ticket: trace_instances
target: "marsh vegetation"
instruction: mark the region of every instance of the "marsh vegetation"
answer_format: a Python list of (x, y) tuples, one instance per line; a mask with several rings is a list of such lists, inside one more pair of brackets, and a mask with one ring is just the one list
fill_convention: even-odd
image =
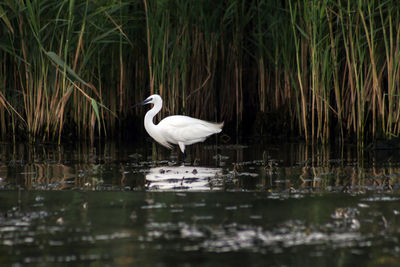
[(60, 1), (4, 1), (0, 5), (0, 131), (2, 140), (18, 137), (31, 140), (60, 141), (62, 137), (86, 139), (115, 136), (128, 128), (139, 114), (130, 110), (131, 105), (153, 93), (158, 93), (165, 99), (166, 109), (163, 114), (185, 114), (204, 119), (226, 122), (228, 132), (237, 133), (243, 131), (264, 135), (269, 132), (300, 136), (309, 141), (329, 142), (330, 138), (347, 139), (360, 143), (377, 138), (389, 139), (398, 136), (400, 131), (399, 78), (400, 7), (398, 1), (294, 1), (255, 0), (209, 1), (141, 1), (137, 0), (103, 1), (82, 0)]

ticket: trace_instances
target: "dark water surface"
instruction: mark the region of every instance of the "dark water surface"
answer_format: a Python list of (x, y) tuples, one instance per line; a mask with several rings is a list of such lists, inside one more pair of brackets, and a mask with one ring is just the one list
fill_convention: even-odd
[(263, 266), (398, 266), (400, 262), (400, 194), (399, 190), (400, 152), (393, 150), (360, 151), (349, 145), (341, 148), (312, 147), (301, 144), (214, 145), (204, 144), (189, 148), (188, 160), (190, 164), (180, 165), (180, 155), (158, 147), (154, 148), (148, 143), (140, 146), (110, 143), (92, 147), (87, 145), (55, 146), (0, 145), (0, 266), (24, 266), (28, 264), (48, 266), (58, 265), (129, 266), (141, 265), (150, 266), (234, 266), (238, 265)]

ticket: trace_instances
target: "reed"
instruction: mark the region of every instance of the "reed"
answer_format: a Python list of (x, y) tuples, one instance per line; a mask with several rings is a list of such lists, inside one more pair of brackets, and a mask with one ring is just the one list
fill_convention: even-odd
[(398, 137), (400, 130), (400, 73), (399, 66), (400, 44), (400, 4), (396, 1), (293, 0), (281, 1), (274, 0), (176, 1), (123, 0), (117, 1), (95, 0), (29, 1), (5, 1), (0, 4), (0, 120), (1, 139), (21, 137), (34, 141), (60, 140), (71, 135), (92, 140), (96, 138), (117, 135), (133, 115), (130, 105), (152, 93), (159, 93), (165, 100), (164, 115), (181, 113), (209, 120), (225, 120), (228, 129), (239, 136), (243, 128), (243, 121), (253, 121), (256, 113), (262, 114), (262, 121), (269, 130), (272, 121), (275, 127), (303, 137), (308, 141), (327, 143), (333, 135), (342, 140), (350, 138), (362, 145), (367, 140)]
[[(131, 41), (120, 27), (128, 17), (120, 12), (128, 4), (124, 3), (101, 4), (91, 1), (61, 1), (57, 2), (47, 1), (6, 1), (0, 11), (7, 27), (1, 30), (8, 40), (2, 44), (2, 67), (9, 67), (10, 71), (3, 76), (7, 83), (2, 85), (5, 99), (11, 99), (12, 113), (12, 119), (3, 116), (3, 137), (8, 134), (6, 125), (13, 124), (12, 129), (21, 128), (26, 137), (32, 141), (43, 140), (60, 140), (66, 123), (77, 128), (74, 134), (94, 140), (96, 130), (98, 135), (106, 135), (108, 125), (115, 125), (115, 115), (117, 110), (121, 111), (124, 104), (121, 98), (117, 105), (113, 96), (117, 95), (123, 97), (123, 79), (120, 80), (119, 91), (110, 89), (118, 87), (112, 78), (118, 73), (123, 77), (123, 62), (118, 68), (110, 67), (107, 74), (103, 72), (113, 63), (115, 52), (122, 59), (122, 49), (115, 48)], [(103, 91), (104, 85), (108, 89)]]
[[(296, 50), (297, 72), (298, 81), (296, 86), (301, 89), (302, 117), (299, 122), (303, 127), (304, 134), (308, 136), (307, 127), (311, 127), (311, 138), (323, 141), (328, 139), (332, 129), (328, 129), (333, 118), (340, 129), (340, 136), (345, 128), (349, 137), (354, 133), (360, 145), (365, 139), (367, 133), (371, 138), (398, 136), (398, 132), (389, 131), (393, 114), (398, 114), (393, 109), (393, 102), (397, 97), (393, 90), (395, 86), (386, 86), (385, 81), (392, 80), (393, 74), (392, 63), (394, 47), (390, 50), (390, 40), (395, 40), (398, 30), (398, 24), (393, 30), (393, 21), (388, 19), (392, 17), (390, 13), (397, 9), (397, 4), (391, 0), (382, 4), (372, 1), (311, 1), (307, 2), (299, 1), (290, 1), (290, 8), (291, 22), (295, 39), (294, 49)], [(305, 63), (300, 57), (306, 53), (308, 59)], [(306, 12), (300, 16), (301, 11)], [(307, 75), (306, 70), (311, 71)]]

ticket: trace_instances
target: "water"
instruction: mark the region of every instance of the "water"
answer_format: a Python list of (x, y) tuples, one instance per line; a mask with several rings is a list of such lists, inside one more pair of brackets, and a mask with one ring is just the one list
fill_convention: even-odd
[(343, 148), (309, 147), (303, 144), (233, 145), (214, 146), (210, 144), (195, 146), (189, 151), (191, 166), (182, 166), (179, 162), (180, 155), (160, 148), (154, 149), (147, 143), (143, 145), (108, 144), (91, 147), (86, 145), (54, 146), (0, 145), (0, 265), (24, 266), (28, 264), (47, 266), (71, 264), (85, 266), (89, 264), (103, 266), (134, 265), (159, 266), (231, 266), (235, 265), (268, 266), (397, 266), (400, 262), (400, 219), (399, 190), (400, 158), (397, 151), (360, 151), (348, 145)]

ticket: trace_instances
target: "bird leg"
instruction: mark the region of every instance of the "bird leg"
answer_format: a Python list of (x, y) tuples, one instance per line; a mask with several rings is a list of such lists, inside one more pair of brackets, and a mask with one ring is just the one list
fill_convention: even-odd
[(183, 154), (183, 165), (185, 165), (186, 159), (186, 151), (184, 151)]

